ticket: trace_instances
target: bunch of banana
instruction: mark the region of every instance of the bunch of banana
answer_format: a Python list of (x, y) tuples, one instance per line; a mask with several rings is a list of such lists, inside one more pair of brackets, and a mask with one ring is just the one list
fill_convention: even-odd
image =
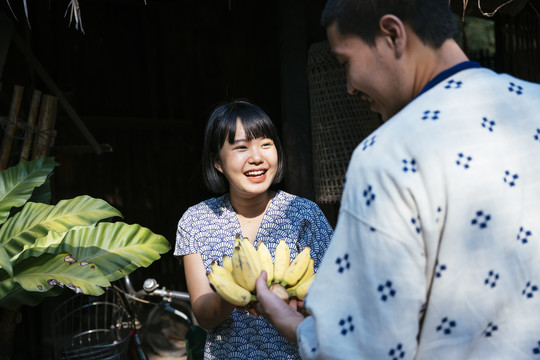
[(212, 289), (228, 302), (238, 306), (246, 306), (256, 300), (255, 289), (255, 282), (264, 269), (267, 274), (267, 284), (270, 290), (287, 302), (294, 297), (303, 301), (315, 276), (314, 267), (314, 262), (310, 254), (310, 247), (305, 247), (291, 262), (290, 255), (290, 250), (285, 240), (281, 240), (276, 248), (273, 261), (269, 249), (263, 242), (259, 242), (257, 249), (247, 238), (243, 238), (237, 233), (232, 256), (223, 255), (221, 267), (216, 261), (211, 266), (212, 271), (207, 274)]

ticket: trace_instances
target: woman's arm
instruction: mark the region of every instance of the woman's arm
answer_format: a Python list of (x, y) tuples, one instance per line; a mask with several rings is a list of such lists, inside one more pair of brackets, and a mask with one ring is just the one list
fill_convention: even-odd
[(217, 326), (230, 316), (235, 306), (225, 301), (217, 294), (210, 287), (205, 268), (199, 253), (185, 255), (183, 258), (186, 280), (192, 308), (200, 326), (205, 329), (211, 329)]

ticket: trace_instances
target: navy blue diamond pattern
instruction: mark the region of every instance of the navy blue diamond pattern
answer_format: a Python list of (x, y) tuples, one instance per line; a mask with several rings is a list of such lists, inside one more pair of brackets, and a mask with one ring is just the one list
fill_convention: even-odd
[(506, 183), (511, 187), (515, 186), (516, 182), (516, 181), (518, 178), (519, 177), (517, 173), (512, 174), (509, 170), (507, 170), (505, 171), (504, 182)]
[(388, 354), (391, 360), (396, 360), (403, 359), (405, 355), (405, 352), (401, 343), (398, 343), (395, 348), (392, 348), (390, 349)]
[(497, 282), (499, 279), (499, 274), (494, 272), (492, 269), (490, 272), (489, 270), (488, 277), (484, 280), (484, 284), (492, 288), (494, 288), (495, 287)]
[(429, 119), (434, 121), (439, 119), (440, 110), (425, 110), (423, 113), (422, 120), (427, 120)]
[(529, 283), (528, 281), (524, 290), (523, 288), (522, 295), (526, 296), (526, 298), (531, 298), (534, 296), (534, 292), (538, 291), (538, 286), (536, 285), (531, 284), (530, 280)]
[(377, 287), (377, 291), (381, 293), (381, 301), (382, 301), (386, 302), (389, 298), (390, 297), (394, 297), (396, 293), (396, 291), (393, 287), (391, 280), (387, 280), (384, 284), (381, 284)]
[(370, 185), (369, 184), (365, 191), (363, 192), (363, 196), (366, 200), (366, 205), (368, 206), (372, 205), (371, 204), (375, 199), (375, 195), (373, 192), (372, 186)]
[(483, 229), (487, 227), (487, 223), (491, 220), (491, 215), (487, 214), (484, 214), (484, 212), (480, 210), (476, 212), (476, 216), (472, 219), (471, 224), (472, 226), (478, 225), (480, 229)]
[(416, 233), (418, 233), (419, 234), (422, 230), (421, 222), (419, 214), (416, 218), (411, 218), (411, 223), (415, 229)]
[(439, 278), (441, 277), (443, 272), (447, 270), (447, 266), (444, 264), (437, 264), (435, 275), (438, 279)]
[(448, 80), (444, 88), (447, 89), (456, 89), (461, 88), (462, 82), (463, 81), (458, 81), (451, 79), (452, 80)]
[(472, 160), (472, 158), (471, 156), (467, 156), (462, 153), (458, 153), (458, 160), (457, 158), (456, 163), (458, 166), (462, 166), (466, 169), (467, 169), (471, 166), (469, 165)]
[(498, 326), (490, 322), (487, 326), (485, 330), (484, 330), (482, 334), (486, 337), (490, 337), (492, 336), (494, 332), (498, 330)]
[(414, 159), (409, 160), (405, 159), (402, 160), (403, 166), (402, 170), (405, 172), (412, 171), (410, 172), (415, 173), (417, 170), (416, 165), (416, 160)]
[(536, 132), (534, 136), (533, 136), (535, 140), (540, 142), (540, 129), (536, 129)]
[(440, 220), (440, 216), (442, 212), (442, 209), (439, 205), (436, 210), (436, 217), (435, 221), (437, 224)]
[(457, 323), (453, 320), (449, 320), (448, 317), (444, 317), (441, 321), (441, 323), (438, 327), (437, 325), (436, 332), (441, 331), (446, 335), (450, 335), (452, 331), (452, 329), (456, 327)]
[(491, 132), (493, 132), (493, 128), (496, 124), (494, 120), (489, 120), (485, 117), (483, 117), (482, 122), (482, 127), (483, 127), (487, 129)]
[(370, 147), (374, 145), (375, 141), (376, 135), (374, 135), (369, 138), (366, 138), (361, 144), (363, 152), (364, 151), (368, 149)]
[(519, 232), (517, 236), (517, 241), (519, 241), (523, 244), (524, 244), (528, 243), (530, 235), (531, 236), (532, 236), (532, 232), (529, 230), (525, 230), (524, 227), (520, 227)]
[(509, 92), (512, 92), (518, 95), (522, 95), (523, 93), (523, 87), (519, 85), (514, 83), (515, 82), (510, 82), (508, 88)]
[(352, 316), (350, 315), (345, 319), (340, 319), (339, 323), (338, 323), (341, 328), (340, 333), (340, 334), (344, 336), (348, 334), (346, 333), (353, 332), (354, 328), (354, 324), (352, 322)]
[(538, 346), (533, 348), (532, 351), (533, 354), (536, 355), (540, 355), (540, 341), (538, 341), (537, 344)]
[(338, 268), (338, 273), (342, 273), (346, 270), (349, 270), (350, 268), (349, 254), (347, 253), (342, 257), (338, 257), (335, 262), (337, 264)]

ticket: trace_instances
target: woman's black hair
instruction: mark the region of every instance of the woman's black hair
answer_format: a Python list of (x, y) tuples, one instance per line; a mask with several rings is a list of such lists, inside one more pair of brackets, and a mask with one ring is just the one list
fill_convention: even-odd
[(254, 139), (262, 137), (271, 139), (276, 147), (278, 158), (278, 165), (273, 185), (278, 183), (282, 180), (284, 171), (284, 159), (282, 146), (277, 131), (274, 124), (267, 114), (259, 107), (245, 100), (236, 100), (231, 102), (225, 103), (215, 108), (211, 114), (206, 126), (202, 159), (203, 176), (205, 184), (210, 191), (216, 194), (223, 194), (229, 190), (229, 184), (225, 176), (214, 167), (214, 161), (220, 161), (219, 155), (222, 147), (227, 140), (231, 145), (234, 141), (237, 122), (237, 118), (241, 120), (248, 141)]

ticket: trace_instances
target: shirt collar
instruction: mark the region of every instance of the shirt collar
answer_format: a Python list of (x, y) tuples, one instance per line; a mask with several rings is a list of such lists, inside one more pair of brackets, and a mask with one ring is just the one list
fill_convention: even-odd
[(415, 97), (419, 96), (447, 78), (463, 70), (471, 68), (478, 68), (482, 66), (479, 63), (474, 61), (464, 61), (448, 69), (443, 71), (436, 76), (426, 84), (419, 94)]

